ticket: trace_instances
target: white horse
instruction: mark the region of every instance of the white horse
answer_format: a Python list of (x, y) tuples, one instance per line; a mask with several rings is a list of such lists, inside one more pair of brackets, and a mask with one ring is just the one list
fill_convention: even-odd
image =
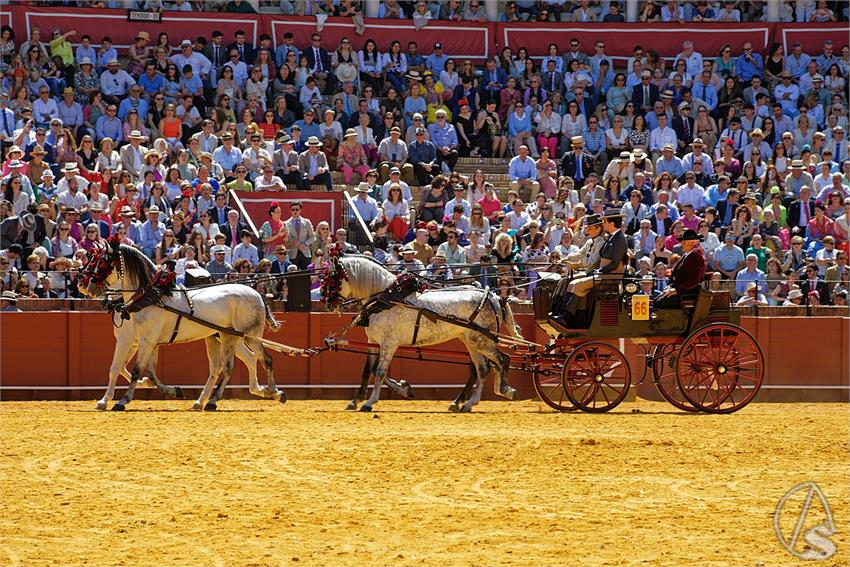
[[(285, 402), (285, 393), (274, 385), (272, 359), (260, 341), (266, 323), (276, 332), (279, 327), (262, 296), (250, 287), (240, 284), (224, 284), (193, 290), (183, 290), (161, 298), (162, 303), (220, 327), (240, 332), (243, 336), (222, 332), (185, 318), (178, 322), (178, 315), (155, 306), (150, 306), (130, 315), (130, 321), (126, 332), (116, 332), (116, 354), (113, 360), (107, 392), (97, 405), (103, 410), (112, 398), (117, 377), (136, 349), (136, 362), (131, 382), (126, 394), (112, 409), (119, 412), (132, 400), (140, 379), (146, 377), (167, 396), (176, 397), (182, 393), (179, 388), (163, 385), (156, 376), (155, 369), (158, 347), (165, 344), (190, 342), (201, 339), (205, 340), (210, 368), (210, 373), (201, 394), (192, 409), (214, 410), (232, 373), (235, 354), (246, 364), (249, 374), (249, 388), (252, 394)], [(81, 292), (89, 297), (100, 297), (112, 288), (119, 289), (126, 304), (138, 290), (150, 285), (155, 267), (147, 257), (134, 248), (111, 242), (111, 246), (95, 253), (86, 267), (78, 285)], [(258, 360), (266, 372), (269, 385), (263, 387), (258, 384), (256, 367)], [(214, 382), (220, 374), (221, 379), (216, 387)]]
[[(370, 411), (379, 399), (382, 384), (396, 350), (401, 346), (429, 346), (443, 343), (457, 338), (467, 347), (478, 380), (471, 393), (467, 387), (449, 407), (451, 411), (469, 412), (481, 399), (485, 380), (491, 365), (496, 369), (494, 388), (496, 394), (513, 400), (516, 391), (506, 382), (510, 358), (498, 349), (495, 340), (477, 330), (437, 319), (433, 321), (422, 315), (417, 332), (418, 308), (424, 308), (444, 316), (453, 316), (465, 321), (477, 311), (473, 323), (494, 334), (498, 333), (503, 322), (513, 338), (522, 339), (516, 328), (513, 314), (509, 305), (502, 307), (497, 296), (486, 290), (470, 285), (461, 285), (428, 291), (410, 296), (405, 300), (409, 306), (397, 305), (369, 316), (366, 333), (370, 341), (381, 346), (377, 356), (371, 353), (367, 365), (374, 377), (374, 385), (371, 397), (361, 406), (360, 411)], [(345, 256), (331, 259), (328, 277), (337, 278), (340, 296), (345, 299), (354, 299), (362, 302), (387, 289), (396, 280), (396, 276), (374, 260), (363, 256)], [(364, 372), (362, 384), (355, 397), (346, 408), (355, 409), (364, 396), (370, 372)]]

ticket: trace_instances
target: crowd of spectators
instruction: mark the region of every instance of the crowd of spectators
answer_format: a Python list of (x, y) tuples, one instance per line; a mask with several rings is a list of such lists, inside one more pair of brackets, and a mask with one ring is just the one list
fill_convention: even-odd
[[(352, 35), (330, 46), (316, 30), (307, 45), (296, 45), (290, 32), (276, 46), (266, 34), (253, 46), (242, 30), (227, 38), (214, 27), (191, 39), (139, 31), (127, 53), (118, 53), (107, 34), (95, 38), (68, 30), (34, 30), (24, 39), (6, 25), (0, 31), (0, 159), (0, 289), (17, 297), (74, 297), (74, 271), (101, 240), (116, 235), (183, 278), (187, 268), (205, 267), (215, 280), (322, 267), (331, 246), (364, 252), (396, 269), (415, 270), (439, 279), (471, 278), (506, 295), (527, 298), (538, 271), (567, 271), (585, 239), (581, 219), (613, 207), (622, 210), (635, 276), (653, 280), (646, 293), (660, 293), (681, 249), (678, 238), (686, 228), (700, 232), (714, 285), (730, 285), (741, 304), (845, 304), (848, 287), (848, 228), (850, 224), (850, 161), (847, 154), (849, 49), (826, 40), (816, 54), (775, 44), (758, 54), (748, 41), (739, 52), (727, 44), (716, 53), (700, 53), (698, 37), (668, 62), (647, 45), (636, 45), (625, 68), (617, 69), (603, 42), (551, 44), (545, 57), (531, 57), (525, 48), (506, 48), (484, 63), (456, 59), (439, 44), (393, 41), (384, 53), (371, 38), (357, 2), (279, 2), (285, 13), (352, 16)], [(328, 219), (305, 218), (300, 203), (272, 206), (255, 235), (233, 202), (230, 191), (332, 190), (342, 185), (356, 193), (346, 226), (332, 232)], [(762, 17), (763, 2), (645, 2), (641, 21), (753, 21)], [(507, 2), (502, 18), (608, 21), (622, 13), (622, 4), (582, 2)], [(381, 1), (381, 18), (484, 20), (483, 2), (396, 2)], [(848, 18), (834, 2), (785, 2), (782, 8), (794, 18), (817, 22)], [(222, 3), (139, 1), (140, 9), (251, 11), (251, 4), (238, 0)], [(487, 172), (499, 165), (511, 186), (505, 200)], [(459, 173), (458, 159), (482, 164), (478, 172)], [(96, 1), (76, 5), (111, 7), (128, 2)]]

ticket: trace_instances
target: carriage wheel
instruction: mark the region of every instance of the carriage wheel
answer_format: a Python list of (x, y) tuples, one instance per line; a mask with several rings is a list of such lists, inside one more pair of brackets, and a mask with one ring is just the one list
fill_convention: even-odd
[(695, 412), (699, 411), (694, 405), (689, 402), (680, 389), (676, 377), (676, 358), (675, 353), (676, 345), (668, 344), (656, 345), (652, 355), (653, 361), (652, 368), (655, 386), (662, 397), (668, 402), (680, 410), (688, 412)]
[(562, 374), (563, 387), (568, 398), (576, 406), (584, 411), (598, 413), (609, 411), (622, 402), (628, 392), (631, 381), (631, 372), (628, 362), (623, 354), (614, 347), (606, 343), (596, 342), (589, 342), (575, 348), (565, 362)]
[(686, 399), (700, 410), (711, 413), (731, 413), (744, 407), (755, 397), (762, 384), (765, 368), (763, 354), (755, 339), (741, 327), (726, 323), (712, 323), (696, 330), (683, 343), (676, 361), (677, 382)]
[(560, 347), (541, 356), (539, 367), (533, 373), (533, 382), (535, 391), (542, 401), (555, 410), (563, 412), (577, 410), (576, 406), (571, 403), (564, 390), (561, 375), (561, 369), (567, 353)]

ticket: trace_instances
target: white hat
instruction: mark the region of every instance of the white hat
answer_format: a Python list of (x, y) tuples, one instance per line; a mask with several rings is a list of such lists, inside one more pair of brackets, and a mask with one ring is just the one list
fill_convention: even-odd
[(90, 58), (88, 57), (83, 57), (80, 62), (80, 65), (92, 65), (92, 62)]
[(362, 182), (357, 186), (356, 191), (366, 193), (368, 193), (370, 190), (369, 184), (364, 182)]
[(66, 162), (62, 171), (67, 173), (80, 171), (79, 170), (76, 163), (72, 162)]
[(211, 253), (214, 254), (220, 254), (218, 253), (226, 254), (228, 248), (224, 245), (216, 245), (211, 248)]
[(160, 214), (161, 212), (158, 206), (156, 205), (152, 205), (147, 211), (148, 214)]
[(318, 147), (322, 145), (318, 137), (314, 136), (310, 136), (308, 139), (306, 144), (307, 146)]
[(803, 297), (803, 292), (799, 289), (793, 289), (788, 292), (787, 299), (790, 300), (795, 299), (799, 299)]

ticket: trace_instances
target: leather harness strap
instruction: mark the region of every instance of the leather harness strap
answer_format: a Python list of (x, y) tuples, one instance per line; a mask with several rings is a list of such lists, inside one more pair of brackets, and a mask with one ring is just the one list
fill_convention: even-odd
[(421, 309), (417, 310), (417, 315), (415, 323), (413, 336), (411, 345), (415, 346), (420, 328), (420, 325), (423, 312)]
[(179, 314), (177, 319), (171, 336), (168, 342), (168, 344), (173, 344), (173, 343), (177, 336), (178, 335), (180, 323), (183, 317), (183, 313)]

